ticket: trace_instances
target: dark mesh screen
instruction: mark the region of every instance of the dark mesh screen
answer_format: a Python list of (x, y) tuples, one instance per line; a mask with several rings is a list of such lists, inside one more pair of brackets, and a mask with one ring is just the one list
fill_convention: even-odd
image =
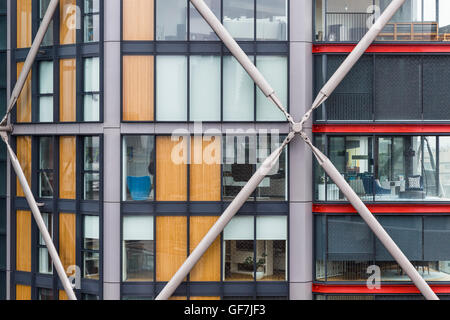
[[(316, 97), (319, 91), (322, 87), (324, 83), (323, 66), (323, 58), (327, 56), (320, 55), (316, 55), (315, 57), (314, 55), (314, 98)], [(324, 112), (323, 105), (322, 105), (316, 109), (314, 114), (315, 120), (325, 120), (325, 116)]]
[(424, 119), (427, 120), (446, 120), (450, 119), (450, 92), (449, 88), (450, 76), (450, 56), (425, 56), (423, 59), (423, 73)]
[[(372, 56), (363, 56), (347, 75), (345, 78), (326, 102), (326, 111), (328, 120), (372, 120), (372, 98), (373, 76), (373, 67)], [(330, 78), (342, 63), (346, 57), (344, 56), (328, 56), (327, 77)]]
[(436, 261), (443, 260), (445, 261), (450, 260), (450, 245), (442, 245), (450, 243), (450, 217), (425, 217), (424, 222), (424, 254), (425, 252), (424, 261)]
[(421, 88), (421, 57), (411, 56), (377, 56), (375, 70), (375, 116), (376, 120), (421, 120), (422, 105)]

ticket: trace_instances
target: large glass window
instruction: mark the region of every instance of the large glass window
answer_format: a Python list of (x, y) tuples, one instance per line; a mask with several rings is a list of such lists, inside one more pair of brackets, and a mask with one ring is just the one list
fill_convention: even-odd
[(40, 61), (39, 64), (39, 122), (53, 122), (53, 95), (54, 91), (53, 80), (53, 61)]
[(187, 2), (184, 0), (156, 0), (156, 40), (176, 40), (180, 41), (187, 40)]
[(122, 199), (125, 201), (141, 201), (154, 199), (154, 189), (156, 168), (155, 163), (155, 141), (153, 136), (127, 136), (123, 138), (123, 182)]
[(236, 40), (253, 40), (255, 37), (254, 20), (255, 16), (254, 5), (254, 0), (223, 0), (223, 24), (224, 26)]
[[(360, 40), (372, 25), (374, 21), (387, 7), (391, 2), (387, 0), (316, 0), (315, 31), (315, 41), (327, 41), (356, 42)], [(449, 9), (447, 0), (407, 0), (397, 12), (379, 35), (377, 41), (446, 41), (447, 38), (449, 21), (448, 16)]]
[(221, 60), (220, 56), (190, 56), (190, 121), (220, 121), (221, 117)]
[(158, 56), (156, 59), (157, 68), (156, 85), (156, 119), (159, 121), (187, 121), (187, 56)]
[(83, 242), (82, 247), (83, 269), (83, 277), (85, 278), (98, 280), (99, 278), (100, 268), (99, 263), (100, 259), (100, 255), (99, 250), (100, 250), (99, 233), (100, 229), (99, 224), (99, 216), (91, 216), (85, 215), (83, 218)]
[[(323, 281), (354, 281), (365, 282), (374, 272), (369, 270), (369, 266), (375, 266), (379, 268), (381, 280), (389, 282), (398, 282), (411, 281), (382, 244), (373, 234), (365, 222), (358, 216), (353, 215), (343, 216), (326, 216), (318, 215), (315, 219), (316, 280)], [(450, 252), (440, 245), (448, 240), (450, 232), (450, 216), (408, 216), (383, 215), (375, 217), (426, 281), (450, 281), (449, 261)]]
[[(214, 31), (210, 27), (199, 13), (191, 3), (190, 6), (189, 12), (190, 26), (190, 40), (196, 40), (200, 41), (211, 40), (218, 40), (218, 38)], [(221, 18), (221, 0), (206, 0), (205, 3), (213, 12), (220, 21)]]
[(287, 22), (287, 7), (288, 9), (287, 0), (257, 0), (256, 3), (257, 8), (256, 15), (257, 40), (274, 41), (287, 41), (287, 36), (288, 25)]
[(84, 185), (84, 192), (83, 194), (84, 200), (99, 200), (100, 168), (100, 137), (84, 137), (84, 165), (83, 169)]
[[(43, 237), (41, 233), (39, 233), (38, 252), (38, 261), (39, 273), (44, 274), (53, 274), (53, 267), (52, 260), (50, 256)], [(42, 217), (44, 221), (46, 227), (51, 237), (53, 237), (53, 215), (49, 213), (42, 213)]]
[(100, 0), (84, 0), (84, 42), (98, 42), (100, 38)]
[(100, 121), (100, 59), (97, 57), (90, 58), (84, 58), (84, 102), (83, 117), (83, 121)]
[[(44, 46), (52, 46), (53, 44), (53, 21), (51, 21), (43, 40), (41, 45)], [(51, 0), (39, 0), (39, 22), (41, 23), (44, 17), (46, 11)]]
[(154, 281), (154, 275), (154, 218), (149, 216), (124, 216), (123, 219), (122, 269), (123, 275), (123, 281)]
[(39, 168), (38, 172), (39, 182), (39, 198), (52, 198), (54, 193), (54, 164), (53, 159), (54, 155), (53, 150), (53, 138), (49, 137), (39, 137)]

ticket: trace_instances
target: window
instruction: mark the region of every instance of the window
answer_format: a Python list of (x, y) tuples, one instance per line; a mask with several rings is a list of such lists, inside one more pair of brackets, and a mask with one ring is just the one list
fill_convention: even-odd
[[(190, 40), (197, 40), (201, 41), (212, 40), (218, 40), (217, 36), (200, 14), (191, 3), (190, 5), (189, 11), (190, 15)], [(221, 0), (206, 0), (205, 3), (213, 12), (220, 21), (221, 18)]]
[(184, 0), (156, 0), (156, 40), (167, 40), (171, 41), (176, 40), (180, 41), (187, 40), (187, 2)]
[(154, 249), (154, 218), (149, 216), (123, 216), (123, 230), (122, 259), (123, 281), (130, 281), (134, 282), (141, 281), (154, 281), (154, 275), (155, 258)]
[(82, 174), (84, 178), (84, 195), (83, 193), (84, 200), (99, 200), (100, 178), (100, 137), (84, 137), (84, 165)]
[(254, 40), (255, 36), (254, 19), (255, 15), (254, 6), (254, 0), (223, 0), (223, 24), (224, 26), (236, 40)]
[(40, 61), (39, 64), (39, 122), (53, 122), (53, 95), (54, 91), (53, 80), (53, 61)]
[(220, 56), (191, 56), (189, 61), (190, 63), (190, 121), (220, 121), (221, 117), (221, 60)]
[(256, 0), (257, 12), (256, 10), (257, 36), (257, 40), (272, 41), (287, 41), (287, 35), (288, 26), (287, 21), (287, 0)]
[(122, 198), (125, 201), (137, 201), (150, 200), (154, 199), (154, 189), (156, 169), (155, 162), (155, 140), (153, 136), (127, 136), (123, 138), (123, 178), (122, 187), (123, 185)]
[(53, 138), (49, 137), (39, 137), (39, 169), (38, 174), (39, 180), (39, 198), (52, 198), (54, 194), (54, 165), (53, 160), (54, 156), (53, 149)]
[(156, 95), (156, 119), (159, 121), (187, 121), (187, 56), (158, 56), (156, 60), (157, 65), (156, 88), (157, 88)]
[(98, 42), (100, 38), (100, 0), (84, 0), (84, 42)]
[(99, 233), (100, 229), (99, 224), (99, 216), (92, 216), (84, 215), (83, 218), (83, 243), (82, 247), (83, 267), (83, 277), (85, 278), (98, 280), (100, 267), (99, 265), (100, 255)]
[(54, 300), (54, 296), (53, 289), (42, 288), (38, 288), (38, 300)]
[[(53, 274), (53, 263), (47, 248), (43, 237), (41, 233), (39, 233), (38, 252), (38, 263), (39, 273), (44, 274)], [(42, 217), (44, 221), (46, 227), (51, 237), (53, 238), (53, 215), (49, 213), (42, 213)]]
[(100, 61), (98, 57), (91, 58), (84, 58), (84, 102), (83, 117), (83, 121), (100, 121)]
[[(52, 46), (53, 44), (53, 21), (51, 21), (43, 40), (41, 45), (44, 46)], [(51, 0), (39, 0), (39, 22), (42, 23), (42, 21), (49, 5)]]
[[(287, 221), (286, 217), (280, 216), (235, 216), (226, 227), (223, 234), (224, 244), (224, 281), (285, 281), (287, 278)], [(255, 222), (256, 224), (256, 239), (255, 236)]]
[[(373, 234), (365, 222), (358, 216), (341, 216), (333, 215), (327, 216), (317, 215), (315, 221), (316, 279), (320, 281), (358, 281), (365, 282), (372, 273), (367, 271), (369, 266), (374, 265), (380, 267), (381, 281), (396, 282), (411, 281), (381, 243)], [(450, 217), (433, 215), (419, 216), (377, 215), (376, 218), (423, 277), (428, 281), (449, 281), (450, 277), (449, 261), (450, 253), (440, 245), (447, 240), (449, 233), (449, 226)]]

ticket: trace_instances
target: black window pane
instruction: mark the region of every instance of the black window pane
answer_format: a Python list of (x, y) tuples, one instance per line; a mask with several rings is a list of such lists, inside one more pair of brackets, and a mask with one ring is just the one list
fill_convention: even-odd
[(446, 56), (423, 56), (423, 84), (424, 106), (423, 105), (424, 112), (424, 120), (450, 120), (450, 89), (448, 91), (450, 79), (450, 57)]
[[(6, 48), (7, 33), (6, 32), (6, 21), (7, 23), (6, 16), (4, 15), (0, 15), (0, 50), (5, 50)], [(2, 3), (7, 1), (0, 1)], [(4, 61), (0, 62), (3, 63), (3, 62)]]

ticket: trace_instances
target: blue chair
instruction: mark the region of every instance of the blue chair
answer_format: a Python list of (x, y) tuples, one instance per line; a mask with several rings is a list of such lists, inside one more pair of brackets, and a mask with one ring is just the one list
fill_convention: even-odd
[[(382, 188), (380, 184), (376, 181), (374, 180), (373, 176), (370, 176), (366, 175), (362, 177), (364, 187), (366, 194), (372, 194), (374, 193), (379, 195), (380, 194), (390, 194), (392, 190)], [(374, 190), (374, 186), (375, 188), (375, 193)]]
[(133, 200), (138, 201), (147, 200), (149, 196), (151, 189), (151, 180), (149, 176), (136, 177), (132, 176), (128, 176), (127, 179), (127, 185)]

